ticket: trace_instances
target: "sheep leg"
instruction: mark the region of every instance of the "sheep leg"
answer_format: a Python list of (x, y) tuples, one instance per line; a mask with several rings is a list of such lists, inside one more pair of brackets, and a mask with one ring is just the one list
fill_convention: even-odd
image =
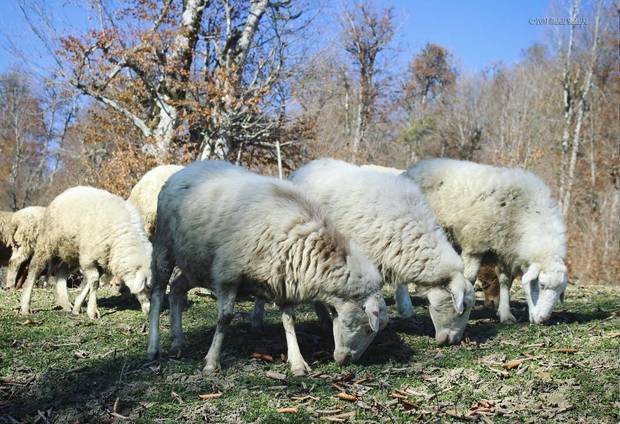
[(90, 288), (87, 279), (83, 275), (83, 279), (79, 287), (80, 292), (76, 298), (73, 307), (72, 313), (75, 315), (79, 315), (81, 310), (82, 305), (88, 294)]
[(403, 284), (398, 286), (395, 292), (395, 300), (396, 304), (400, 317), (404, 319), (408, 319), (413, 318), (415, 314), (409, 293), (407, 285)]
[(155, 244), (152, 259), (151, 267), (153, 279), (152, 280), (152, 286), (149, 315), (149, 329), (147, 353), (148, 360), (153, 361), (159, 356), (160, 348), (160, 316), (165, 292), (174, 268), (174, 264), (171, 260), (167, 251), (163, 248), (164, 244)]
[(87, 306), (87, 314), (90, 319), (96, 319), (100, 318), (100, 314), (97, 307), (97, 291), (99, 284), (99, 273), (96, 267), (91, 267), (84, 270), (84, 274), (88, 282), (89, 290), (89, 298)]
[(30, 305), (33, 286), (44, 270), (49, 260), (50, 259), (42, 254), (35, 253), (30, 265), (28, 276), (22, 290), (22, 294), (20, 304), (20, 311), (21, 315), (29, 315), (30, 311)]
[(473, 284), (475, 283), (480, 267), (481, 259), (481, 255), (475, 255), (463, 252), (461, 255), (464, 265), (464, 274), (465, 278), (469, 280)]
[(227, 291), (218, 290), (217, 296), (218, 308), (218, 321), (210, 348), (205, 358), (206, 364), (203, 369), (203, 373), (208, 374), (214, 373), (221, 368), (220, 363), (220, 354), (225, 335), (226, 330), (234, 315), (234, 304), (236, 296), (236, 287), (234, 288), (227, 288)]
[(68, 274), (64, 266), (60, 266), (57, 271), (55, 277), (56, 282), (55, 286), (56, 292), (56, 300), (58, 305), (62, 307), (62, 309), (70, 313), (72, 309), (72, 305), (69, 298), (67, 287), (67, 278)]
[(149, 317), (149, 331), (147, 353), (147, 357), (149, 361), (153, 361), (158, 357), (160, 348), (160, 317), (165, 290), (165, 287), (155, 286), (151, 293)]
[(311, 369), (304, 359), (300, 351), (296, 335), (293, 308), (289, 306), (281, 307), (282, 313), (282, 321), (285, 332), (287, 344), (287, 356), (293, 375), (298, 376), (302, 376), (311, 371)]
[(500, 271), (498, 276), (500, 287), (500, 291), (498, 313), (501, 323), (516, 323), (516, 319), (511, 312), (510, 307), (510, 291), (512, 283), (512, 278), (503, 271)]
[(189, 284), (183, 274), (180, 274), (171, 284), (170, 297), (169, 295), (170, 309), (170, 318), (172, 342), (171, 352), (179, 357), (185, 342), (182, 326), (182, 316), (185, 303), (186, 305), (187, 293), (189, 289)]
[(256, 332), (260, 332), (264, 331), (264, 313), (265, 305), (266, 301), (264, 299), (256, 297), (253, 311), (251, 315), (251, 323), (252, 329)]
[(332, 336), (333, 332), (333, 324), (331, 316), (327, 308), (323, 303), (319, 302), (313, 302), (314, 308), (317, 315), (319, 319), (321, 329), (324, 334)]
[(30, 255), (23, 247), (21, 247), (15, 250), (14, 250), (8, 264), (6, 278), (7, 276), (6, 287), (7, 289), (16, 288), (17, 284), (18, 273), (22, 265), (29, 259)]

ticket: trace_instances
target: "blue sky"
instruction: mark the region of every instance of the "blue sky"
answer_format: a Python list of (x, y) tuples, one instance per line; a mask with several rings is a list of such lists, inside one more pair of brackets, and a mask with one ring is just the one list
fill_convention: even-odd
[[(529, 18), (548, 16), (549, 2), (540, 0), (509, 1), (474, 0), (470, 1), (443, 0), (377, 0), (378, 6), (390, 6), (394, 8), (397, 26), (397, 31), (392, 51), (388, 53), (398, 66), (403, 65), (429, 41), (448, 47), (463, 72), (475, 72), (499, 61), (510, 64), (520, 59), (522, 51), (533, 43), (544, 39), (543, 27), (530, 25)], [(0, 0), (0, 72), (20, 62), (7, 48), (12, 43), (42, 64), (46, 62), (46, 53), (30, 30), (14, 0)], [(63, 0), (46, 0), (50, 11), (55, 11), (52, 18), (61, 28), (77, 30), (93, 24), (85, 19), (85, 14), (75, 5), (80, 3)], [(328, 41), (335, 31), (325, 30), (323, 41)], [(331, 15), (337, 12), (338, 6), (328, 7), (325, 14)], [(325, 16), (333, 30), (336, 26), (336, 21)]]

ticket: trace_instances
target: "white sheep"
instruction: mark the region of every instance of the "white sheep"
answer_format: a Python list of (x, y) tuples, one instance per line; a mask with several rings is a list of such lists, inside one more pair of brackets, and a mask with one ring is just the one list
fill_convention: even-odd
[(39, 231), (45, 208), (38, 206), (30, 206), (22, 209), (13, 213), (11, 220), (13, 227), (13, 233), (11, 238), (12, 254), (8, 265), (7, 276), (7, 288), (18, 288), (18, 280), (22, 279), (21, 277), (26, 275), (28, 262), (33, 255)]
[(361, 168), (342, 161), (330, 159), (319, 159), (311, 162), (293, 173), (290, 179), (306, 193), (318, 201), (341, 232), (356, 242), (378, 267), (386, 283), (397, 288), (395, 296), (399, 314), (406, 319), (414, 315), (407, 287), (412, 282), (421, 294), (426, 295), (430, 303), (430, 312), (436, 331), (436, 339), (439, 344), (453, 344), (461, 340), (474, 300), (473, 286), (463, 277), (463, 262), (448, 241), (446, 235), (436, 221), (431, 210), (417, 186), (407, 179), (386, 173)]
[(12, 235), (14, 231), (11, 218), (12, 218), (13, 212), (4, 211), (0, 211), (0, 268), (8, 265), (12, 252), (11, 244), (12, 242)]
[(461, 248), (465, 267), (465, 275), (471, 282), (475, 279), (479, 269), (481, 257), (487, 252), (492, 252), (499, 258), (501, 273), (499, 277), (500, 287), (499, 314), (501, 322), (514, 322), (515, 318), (510, 311), (510, 289), (513, 278), (522, 275), (522, 284), (527, 298), (530, 322), (540, 323), (549, 319), (555, 304), (563, 295), (567, 285), (566, 267), (564, 263), (567, 248), (566, 229), (558, 207), (546, 185), (531, 172), (521, 169), (495, 167), (471, 162), (446, 159), (433, 159), (418, 162), (409, 169), (405, 175), (417, 183), (425, 194), (439, 222)]
[(233, 307), (237, 294), (250, 294), (273, 301), (281, 307), (288, 349), (288, 360), (294, 375), (303, 375), (310, 369), (300, 353), (295, 334), (293, 306), (306, 301), (320, 301), (335, 309), (337, 314), (334, 324), (335, 360), (339, 363), (359, 358), (377, 334), (387, 323), (387, 309), (381, 293), (380, 275), (367, 257), (335, 230), (314, 204), (292, 183), (258, 175), (225, 162), (217, 161), (197, 161), (173, 175), (164, 186), (159, 197), (156, 229), (153, 240), (153, 284), (151, 302), (148, 356), (151, 360), (159, 355), (159, 319), (163, 295), (174, 266), (181, 268), (182, 276), (171, 284), (170, 302), (173, 349), (180, 349), (183, 343), (181, 320), (183, 295), (189, 288), (206, 284), (217, 294), (218, 320), (215, 333), (206, 358), (205, 374), (220, 369), (220, 354), (225, 331), (233, 316)]
[(121, 279), (138, 298), (145, 314), (148, 310), (148, 299), (146, 289), (150, 281), (151, 272), (150, 267), (152, 248), (144, 232), (142, 220), (133, 206), (120, 197), (99, 189), (88, 187), (75, 187), (67, 190), (55, 198), (45, 210), (33, 257), (30, 263), (28, 276), (24, 285), (21, 301), (21, 313), (26, 316), (30, 311), (30, 300), (34, 283), (49, 263), (51, 269), (48, 273), (58, 277), (57, 292), (65, 308), (69, 306), (68, 299), (63, 299), (62, 287), (66, 288), (66, 283), (62, 283), (69, 271), (79, 268), (84, 276), (87, 285), (78, 296), (73, 307), (73, 312), (78, 314), (87, 294), (89, 294), (87, 313), (92, 320), (99, 316), (96, 301), (96, 294), (100, 277), (106, 272)]
[(360, 166), (362, 169), (379, 172), (386, 173), (398, 176), (406, 172), (405, 170), (377, 165), (369, 164), (365, 164), (367, 165), (362, 165)]
[(160, 190), (169, 177), (184, 167), (177, 165), (163, 165), (156, 167), (145, 173), (131, 191), (128, 201), (134, 205), (143, 219), (145, 232), (149, 238), (153, 235), (156, 220), (157, 206), (157, 201)]

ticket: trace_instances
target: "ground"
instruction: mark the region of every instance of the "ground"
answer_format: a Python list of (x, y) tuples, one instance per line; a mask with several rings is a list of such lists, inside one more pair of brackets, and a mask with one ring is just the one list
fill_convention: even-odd
[[(617, 423), (620, 419), (620, 289), (570, 286), (566, 302), (558, 306), (549, 326), (528, 325), (525, 305), (517, 290), (514, 312), (520, 323), (515, 325), (500, 325), (492, 312), (477, 304), (466, 332), (466, 340), (459, 346), (439, 347), (434, 343), (432, 325), (423, 302), (415, 300), (417, 315), (413, 321), (394, 319), (372, 344), (360, 363), (339, 368), (332, 360), (329, 338), (323, 337), (314, 315), (308, 307), (298, 310), (298, 333), (302, 352), (314, 371), (305, 379), (291, 376), (284, 361), (286, 350), (284, 335), (276, 308), (269, 308), (264, 333), (254, 333), (242, 313), (232, 324), (223, 355), (223, 369), (218, 375), (205, 377), (200, 372), (211, 339), (216, 311), (213, 300), (201, 292), (192, 292), (184, 321), (189, 346), (180, 358), (164, 357), (160, 364), (146, 364), (145, 320), (136, 301), (107, 288), (100, 292), (100, 321), (92, 322), (84, 315), (76, 317), (53, 308), (51, 289), (35, 289), (32, 315), (27, 319), (16, 314), (18, 292), (0, 292), (0, 422), (76, 423), (97, 422), (330, 422), (452, 422), (469, 421), (498, 422), (558, 422)], [(163, 320), (163, 349), (169, 347), (167, 311)], [(242, 301), (237, 309), (248, 312), (252, 305)]]

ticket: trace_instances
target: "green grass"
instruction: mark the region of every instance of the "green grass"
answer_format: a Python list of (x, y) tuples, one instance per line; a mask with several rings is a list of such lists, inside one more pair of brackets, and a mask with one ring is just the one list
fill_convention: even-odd
[[(620, 340), (620, 290), (600, 287), (571, 287), (566, 303), (558, 305), (550, 326), (527, 325), (527, 310), (517, 291), (514, 311), (521, 324), (500, 325), (492, 312), (478, 306), (473, 312), (463, 345), (441, 348), (434, 344), (433, 329), (425, 306), (416, 304), (417, 317), (412, 321), (392, 320), (371, 346), (360, 363), (341, 368), (332, 361), (330, 341), (322, 336), (314, 315), (308, 307), (298, 309), (298, 335), (303, 354), (314, 370), (310, 377), (292, 378), (283, 359), (287, 347), (277, 311), (268, 307), (265, 333), (254, 334), (245, 318), (235, 319), (228, 335), (223, 357), (223, 372), (206, 378), (200, 373), (210, 341), (216, 313), (212, 299), (192, 293), (184, 321), (188, 344), (181, 359), (163, 357), (160, 368), (145, 366), (146, 334), (142, 331), (145, 321), (135, 301), (107, 289), (100, 291), (99, 308), (103, 318), (93, 323), (84, 315), (78, 317), (53, 309), (52, 290), (38, 289), (34, 291), (33, 314), (28, 320), (17, 315), (18, 292), (0, 292), (0, 422), (16, 422), (111, 422), (167, 422), (314, 422), (337, 414), (356, 413), (353, 417), (342, 416), (350, 422), (444, 422), (481, 419), (487, 422), (619, 422)], [(336, 384), (359, 398), (353, 402), (337, 398)], [(164, 311), (162, 335), (164, 351), (168, 346), (168, 311)], [(489, 410), (463, 418), (472, 408), (491, 402)], [(526, 359), (517, 368), (506, 370), (501, 366), (514, 359)], [(252, 358), (253, 351), (273, 356), (272, 363)], [(221, 398), (204, 401), (198, 395), (222, 392)], [(268, 377), (269, 371), (288, 374), (284, 381)], [(278, 413), (277, 408), (297, 407), (296, 414)], [(248, 312), (252, 305), (245, 301), (237, 309)], [(399, 389), (405, 400), (397, 399)]]

